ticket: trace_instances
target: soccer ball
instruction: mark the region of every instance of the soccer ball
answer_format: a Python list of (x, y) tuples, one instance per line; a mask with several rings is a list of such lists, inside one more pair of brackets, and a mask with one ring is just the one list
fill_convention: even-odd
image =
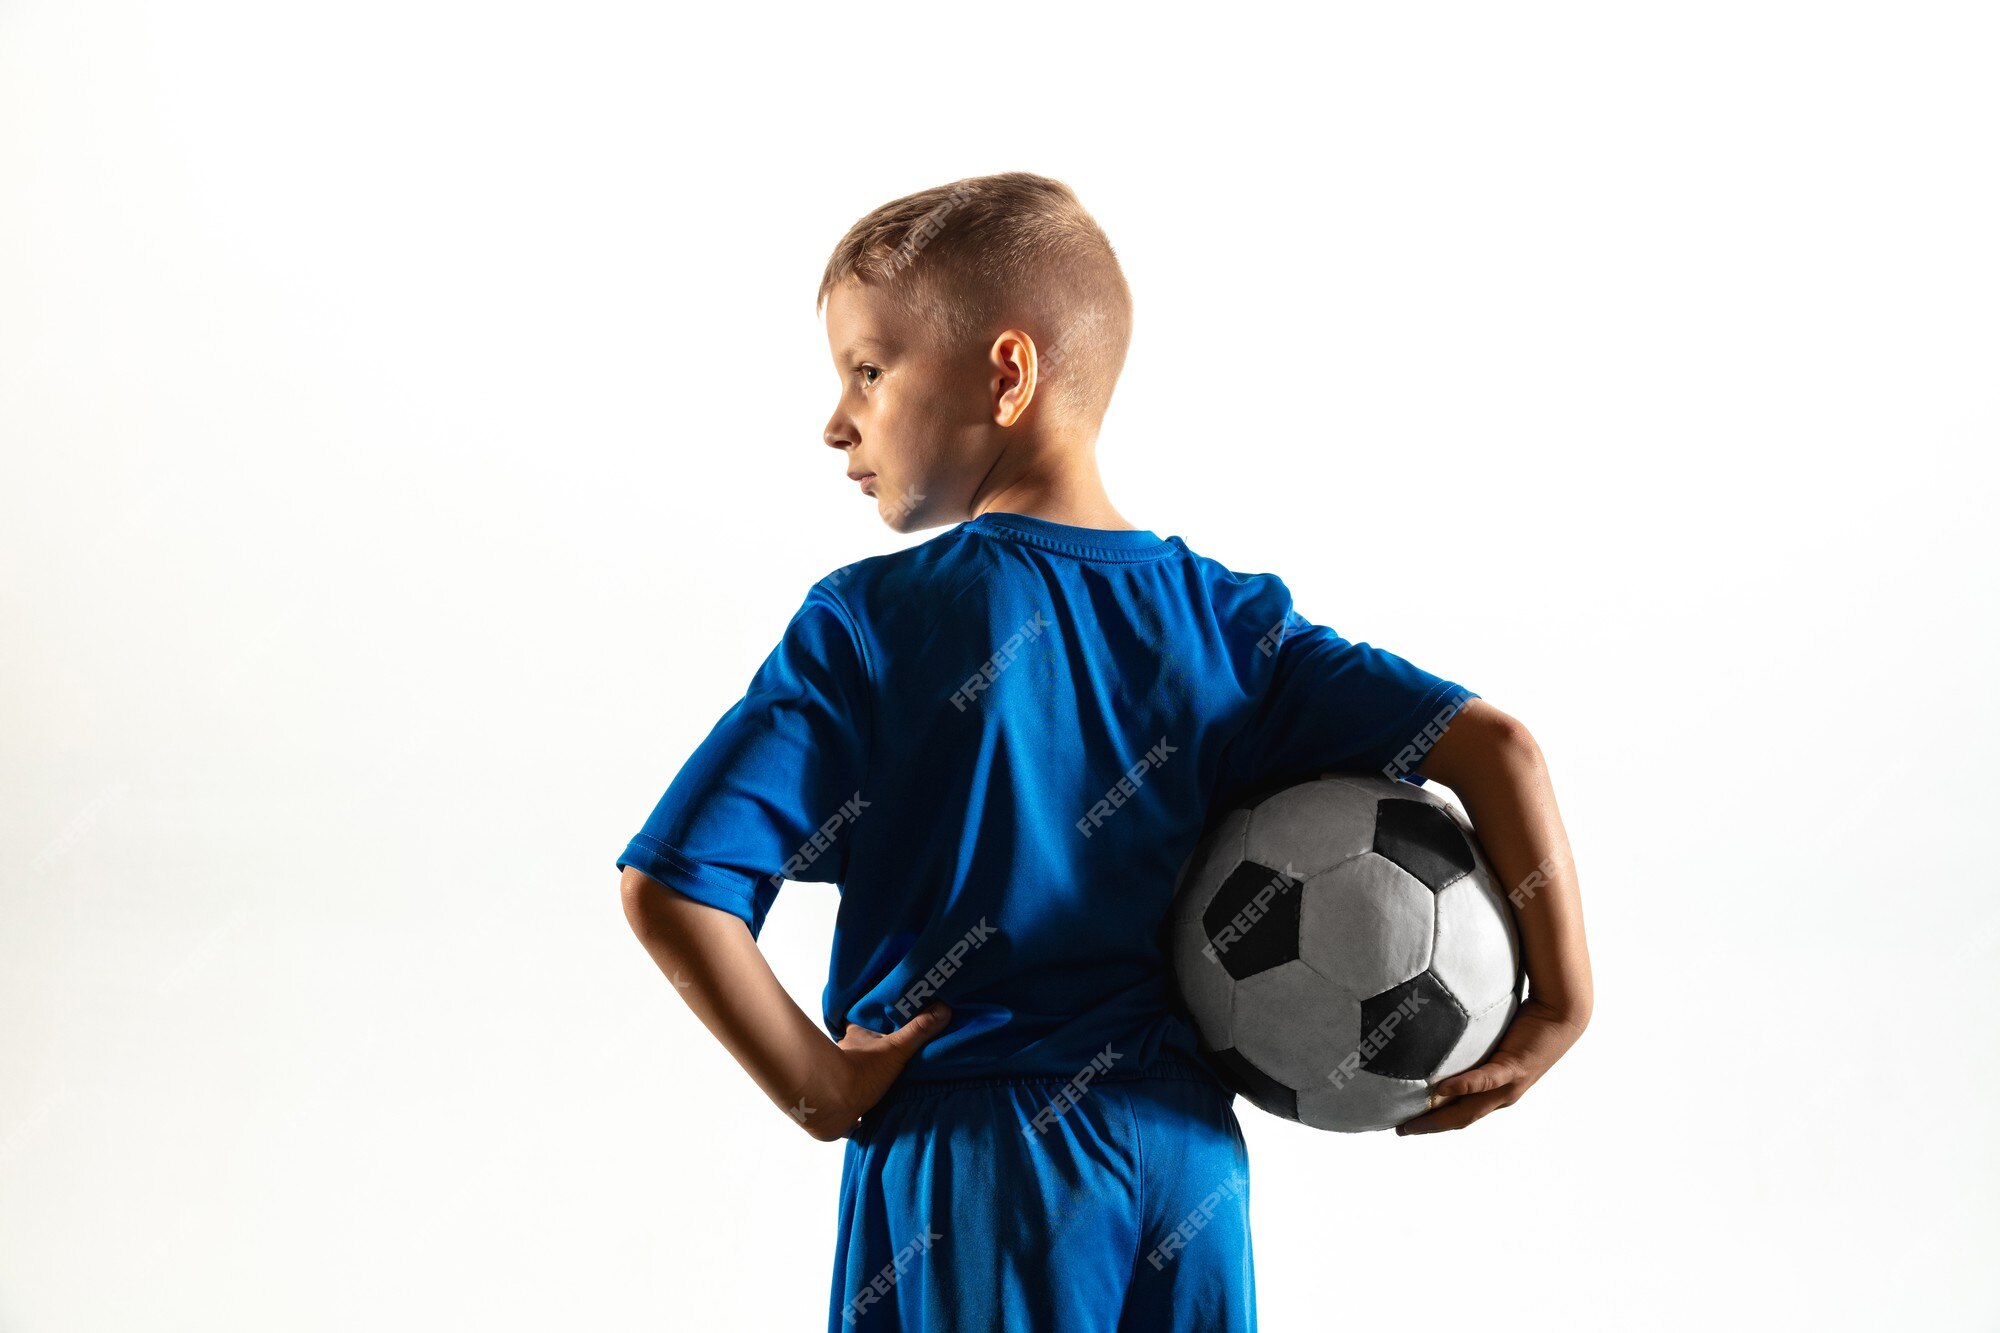
[(1351, 1132), (1391, 1128), (1425, 1111), (1430, 1085), (1485, 1061), (1513, 1019), (1522, 995), (1522, 969), (1514, 923), (1491, 867), (1456, 808), (1420, 786), (1383, 777), (1340, 773), (1290, 787), (1228, 814), (1202, 839), (1181, 872), (1166, 929), (1179, 1003), (1200, 1034), (1202, 1048), (1227, 1084), (1267, 1112), (1320, 1129)]

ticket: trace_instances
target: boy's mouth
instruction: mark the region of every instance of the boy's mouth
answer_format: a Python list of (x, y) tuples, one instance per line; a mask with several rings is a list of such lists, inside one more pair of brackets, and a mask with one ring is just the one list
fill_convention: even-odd
[(848, 473), (849, 478), (856, 481), (864, 494), (873, 494), (871, 487), (876, 475), (872, 472)]

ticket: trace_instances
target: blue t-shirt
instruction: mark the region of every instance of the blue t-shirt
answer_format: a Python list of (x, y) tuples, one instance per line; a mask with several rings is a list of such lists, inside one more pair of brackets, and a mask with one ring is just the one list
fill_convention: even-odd
[(1172, 1010), (1162, 931), (1180, 869), (1214, 811), (1331, 769), (1407, 769), (1428, 725), (1475, 695), (1375, 646), (1350, 641), (1300, 615), (1278, 576), (1238, 573), (1150, 531), (1089, 529), (990, 511), (916, 547), (848, 565), (816, 583), (747, 689), (681, 769), (621, 858), (670, 889), (743, 918), (757, 935), (784, 880), (838, 884), (841, 892), (822, 1016), (836, 1040), (849, 1022), (891, 1031), (935, 998), (953, 1007), (953, 1022), (912, 1061), (905, 1078), (1075, 1074), (1110, 1045), (1119, 1067), (1142, 1067), (1163, 1051), (1197, 1052), (1195, 1031)]

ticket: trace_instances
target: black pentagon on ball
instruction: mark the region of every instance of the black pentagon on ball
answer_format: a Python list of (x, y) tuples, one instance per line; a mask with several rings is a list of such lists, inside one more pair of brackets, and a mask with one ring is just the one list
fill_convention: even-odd
[(1387, 799), (1379, 801), (1373, 851), (1400, 867), (1435, 892), (1470, 874), (1476, 865), (1472, 848), (1456, 821), (1444, 810), (1421, 800)]
[(1201, 917), (1209, 949), (1237, 981), (1299, 957), (1301, 882), (1278, 870), (1245, 860), (1222, 882)]
[(1361, 1003), (1361, 1068), (1375, 1074), (1396, 1079), (1426, 1079), (1438, 1068), (1466, 1031), (1470, 1018), (1446, 988), (1428, 971)]
[(1298, 1116), (1296, 1091), (1271, 1078), (1234, 1048), (1223, 1048), (1205, 1053), (1223, 1083), (1232, 1090), (1247, 1097), (1262, 1109), (1274, 1115), (1296, 1121)]

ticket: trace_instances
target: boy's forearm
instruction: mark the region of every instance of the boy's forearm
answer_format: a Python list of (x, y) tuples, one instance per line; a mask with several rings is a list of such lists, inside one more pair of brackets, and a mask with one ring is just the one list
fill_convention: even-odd
[(1422, 775), (1451, 789), (1465, 807), (1516, 914), (1532, 996), (1561, 1019), (1581, 1028), (1588, 1022), (1593, 1004), (1593, 987), (1582, 916), (1580, 888), (1547, 769), (1538, 745), (1522, 724), (1482, 700), (1475, 700), (1460, 712), (1418, 768)]
[(836, 1046), (788, 995), (741, 918), (667, 889), (638, 870), (626, 868), (620, 889), (628, 921), (646, 950), (702, 1022), (773, 1101), (805, 1123)]

